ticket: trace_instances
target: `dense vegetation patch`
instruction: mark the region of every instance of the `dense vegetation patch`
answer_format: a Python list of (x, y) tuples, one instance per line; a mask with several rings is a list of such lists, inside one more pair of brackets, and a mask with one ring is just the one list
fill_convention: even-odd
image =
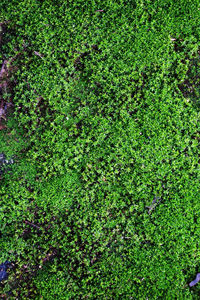
[(1, 0), (0, 5), (0, 20), (2, 24), (0, 63), (12, 60), (9, 75), (0, 81), (5, 86), (9, 83), (0, 96), (4, 111), (6, 102), (13, 104), (7, 117), (0, 120), (0, 152), (5, 153), (8, 160), (14, 157), (15, 164), (6, 166), (1, 178), (0, 200), (0, 264), (6, 261), (11, 262), (6, 280), (0, 281), (1, 297), (37, 299), (165, 299), (198, 299), (200, 286), (189, 287), (188, 283), (195, 279), (199, 266), (200, 205), (198, 192), (199, 184), (199, 39), (200, 11), (199, 1), (122, 1), (38, 1), (34, 0), (14, 1)]

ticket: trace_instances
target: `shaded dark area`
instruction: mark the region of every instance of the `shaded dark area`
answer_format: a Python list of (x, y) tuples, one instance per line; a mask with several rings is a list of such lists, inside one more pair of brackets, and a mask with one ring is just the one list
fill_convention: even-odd
[(0, 282), (8, 278), (8, 276), (7, 269), (11, 266), (11, 262), (7, 261), (6, 261), (0, 265)]
[(200, 51), (198, 51), (198, 55), (195, 57), (191, 59), (189, 59), (189, 67), (185, 77), (184, 81), (178, 85), (179, 90), (180, 90), (183, 95), (187, 100), (188, 101), (192, 101), (193, 105), (198, 109), (200, 108), (200, 63)]

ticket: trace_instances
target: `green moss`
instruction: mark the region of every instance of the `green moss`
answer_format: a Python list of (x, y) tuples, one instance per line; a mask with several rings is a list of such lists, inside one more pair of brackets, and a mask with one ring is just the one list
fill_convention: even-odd
[[(13, 75), (16, 83), (14, 90), (14, 112), (8, 119), (6, 131), (0, 131), (0, 150), (10, 157), (15, 155), (17, 159), (11, 170), (3, 175), (0, 192), (1, 204), (0, 214), (3, 221), (0, 238), (0, 260), (12, 260), (15, 266), (6, 282), (2, 284), (2, 292), (8, 292), (12, 287), (13, 297), (35, 299), (132, 299), (161, 299), (165, 298), (198, 299), (199, 285), (189, 289), (188, 283), (195, 277), (199, 266), (199, 128), (198, 82), (199, 50), (199, 1), (132, 1), (53, 1), (11, 1), (1, 0), (0, 7), (5, 20), (12, 20), (7, 26), (2, 47), (5, 58), (13, 57), (16, 48), (24, 53), (15, 63), (17, 70)], [(149, 213), (149, 208), (155, 198), (161, 199)]]

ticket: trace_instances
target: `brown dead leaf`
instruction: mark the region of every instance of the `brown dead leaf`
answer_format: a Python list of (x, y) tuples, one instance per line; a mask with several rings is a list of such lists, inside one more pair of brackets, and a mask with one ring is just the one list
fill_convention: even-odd
[(1, 130), (8, 128), (4, 125), (0, 124), (0, 130)]

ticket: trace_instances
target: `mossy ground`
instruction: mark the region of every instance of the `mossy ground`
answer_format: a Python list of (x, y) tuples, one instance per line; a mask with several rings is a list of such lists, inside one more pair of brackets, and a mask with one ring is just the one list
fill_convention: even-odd
[[(0, 262), (7, 260), (12, 261), (13, 266), (6, 281), (1, 283), (2, 295), (11, 291), (10, 298), (31, 299), (199, 299), (199, 285), (189, 288), (188, 283), (194, 279), (199, 269), (200, 206), (199, 201), (199, 92), (198, 88), (199, 72), (200, 8), (199, 1), (81, 1), (38, 1), (34, 0), (10, 1), (2, 0), (0, 4), (1, 20), (9, 20), (3, 39), (1, 60), (13, 57), (17, 51), (23, 53), (14, 63), (15, 88), (13, 98), (14, 108), (6, 123), (7, 129), (0, 131), (0, 151), (17, 158), (16, 163), (1, 177), (0, 206), (1, 229), (0, 234)], [(155, 197), (160, 199), (150, 213), (149, 208)]]

